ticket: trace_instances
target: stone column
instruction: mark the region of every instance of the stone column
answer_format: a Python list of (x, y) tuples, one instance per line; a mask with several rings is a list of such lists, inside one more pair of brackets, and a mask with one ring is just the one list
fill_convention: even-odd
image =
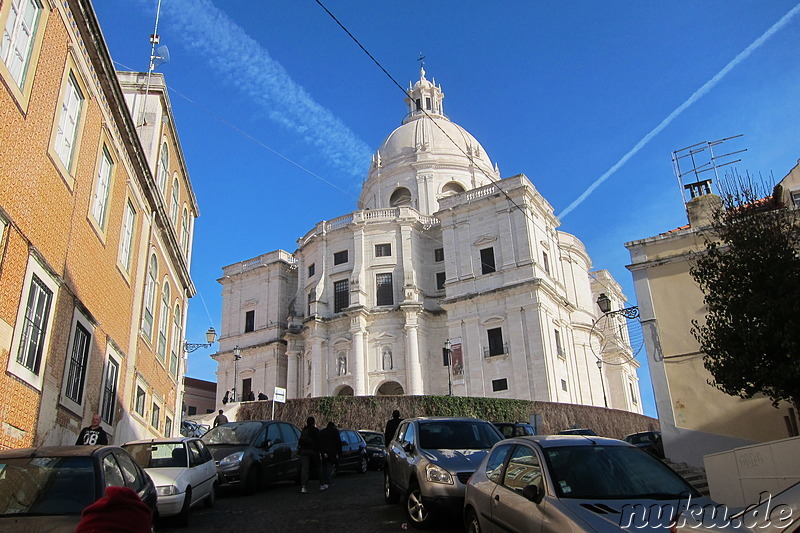
[[(287, 350), (286, 354), (287, 358), (287, 372), (286, 395), (287, 399), (298, 398), (299, 391), (298, 384), (298, 365), (300, 352), (293, 350)], [(264, 391), (272, 397), (274, 391), (270, 392)]]
[(324, 355), (322, 349), (322, 339), (318, 337), (314, 337), (311, 341), (311, 360), (312, 364), (311, 389), (311, 396), (316, 397), (327, 394), (327, 389), (325, 377), (323, 373), (324, 363)]
[(349, 371), (354, 377), (354, 396), (360, 396), (367, 395), (367, 369), (365, 360), (364, 345), (365, 323), (365, 316), (361, 313), (351, 316), (352, 349), (352, 353)]
[(419, 327), (418, 322), (418, 309), (414, 305), (415, 309), (406, 309), (406, 323), (404, 327), (406, 335), (406, 367), (407, 389), (406, 393), (410, 395), (419, 395), (423, 394), (423, 384), (419, 350), (418, 331)]

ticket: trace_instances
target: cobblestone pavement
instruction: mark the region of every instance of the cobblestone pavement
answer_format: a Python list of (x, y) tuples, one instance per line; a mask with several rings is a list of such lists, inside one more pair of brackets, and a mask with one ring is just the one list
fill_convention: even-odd
[[(291, 483), (276, 483), (252, 495), (246, 495), (231, 491), (221, 493), (214, 508), (206, 509), (201, 506), (192, 510), (188, 528), (179, 528), (164, 519), (157, 529), (157, 533), (198, 532), (258, 533), (262, 532), (277, 533), (331, 532), (365, 533), (415, 531), (407, 524), (402, 504), (388, 506), (383, 499), (383, 472), (370, 471), (363, 475), (343, 473), (338, 476), (331, 488), (324, 492), (319, 492), (317, 482), (309, 482), (309, 494), (300, 494), (299, 487)], [(449, 516), (441, 520), (434, 530), (449, 533), (462, 533), (464, 529), (458, 516)]]

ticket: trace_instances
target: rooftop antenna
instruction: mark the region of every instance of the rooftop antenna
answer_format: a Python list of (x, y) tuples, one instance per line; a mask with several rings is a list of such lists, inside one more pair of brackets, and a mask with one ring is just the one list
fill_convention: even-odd
[[(747, 148), (715, 156), (714, 148), (729, 140), (744, 136), (740, 134), (718, 140), (701, 142), (672, 152), (673, 169), (679, 185), (684, 204), (695, 197), (711, 193), (712, 178), (700, 176), (705, 172), (713, 171), (715, 180), (719, 179), (717, 169), (724, 166), (740, 162), (741, 158), (733, 160), (724, 160), (730, 157), (747, 151)], [(690, 197), (687, 201), (687, 191)]]
[(170, 58), (169, 51), (166, 45), (155, 47), (159, 44), (160, 38), (158, 34), (158, 25), (160, 13), (161, 0), (158, 0), (155, 21), (154, 30), (150, 37), (151, 48), (149, 64), (141, 113), (138, 128), (146, 124), (145, 118), (146, 100), (149, 93), (149, 89), (152, 73), (157, 67), (165, 63), (169, 62)]

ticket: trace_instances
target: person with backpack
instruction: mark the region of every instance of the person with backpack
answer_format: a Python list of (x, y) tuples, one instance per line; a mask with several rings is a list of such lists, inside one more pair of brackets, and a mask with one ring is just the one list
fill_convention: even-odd
[(321, 485), (320, 489), (324, 490), (322, 481), (319, 438), (320, 431), (315, 425), (315, 418), (311, 415), (307, 420), (306, 426), (302, 429), (298, 444), (298, 450), (301, 462), (301, 493), (308, 493), (307, 485), (310, 475), (312, 467), (316, 473)]

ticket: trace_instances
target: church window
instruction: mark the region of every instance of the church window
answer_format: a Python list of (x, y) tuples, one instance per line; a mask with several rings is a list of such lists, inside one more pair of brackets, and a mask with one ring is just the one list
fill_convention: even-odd
[(311, 316), (312, 314), (312, 304), (314, 301), (314, 293), (313, 291), (308, 294), (307, 301), (307, 316)]
[(389, 202), (391, 207), (406, 206), (410, 206), (412, 203), (411, 193), (408, 189), (404, 187), (400, 187), (395, 190), (392, 194)]
[(543, 251), (542, 254), (543, 266), (547, 274), (550, 275), (550, 270), (548, 256), (547, 252)]
[(444, 261), (444, 249), (442, 248), (438, 248), (434, 250), (434, 258), (435, 262), (440, 262)]
[(430, 97), (426, 97), (426, 108), (427, 110), (431, 110), (431, 99)]
[(632, 402), (635, 406), (638, 403), (637, 398), (634, 387), (632, 382), (629, 382), (629, 387), (631, 395)]
[(442, 290), (444, 289), (445, 281), (446, 277), (445, 272), (439, 272), (437, 273), (436, 274), (436, 289), (438, 290)]
[(246, 311), (245, 316), (245, 324), (244, 331), (245, 333), (254, 331), (254, 325), (255, 313), (254, 309), (249, 311)]
[(507, 378), (498, 379), (492, 380), (492, 388), (493, 392), (497, 392), (501, 391), (508, 390)]
[(393, 305), (393, 291), (392, 274), (389, 273), (376, 274), (376, 283), (377, 305), (381, 306), (384, 305)]
[(482, 274), (487, 274), (492, 273), (496, 271), (495, 262), (494, 251), (492, 247), (483, 249), (480, 250), (481, 264), (481, 270)]
[(561, 380), (561, 386), (562, 390), (566, 392), (568, 389), (566, 380), (562, 379)]
[(488, 330), (487, 329), (488, 345), (487, 356), (492, 357), (490, 356), (501, 355), (507, 353), (506, 345), (503, 343), (502, 328), (493, 328)]
[(392, 255), (391, 248), (391, 243), (387, 243), (383, 244), (375, 244), (375, 257), (387, 257)]
[(349, 306), (349, 280), (344, 280), (334, 282), (334, 312), (337, 313), (342, 312), (345, 308)]
[(416, 110), (420, 110), (422, 109), (421, 105), (421, 101), (418, 97), (415, 101), (416, 106)]
[(334, 253), (334, 265), (336, 265), (343, 264), (348, 262), (348, 250), (343, 250), (345, 251), (341, 251)]
[(554, 330), (555, 338), (556, 354), (557, 352), (558, 357), (564, 359), (566, 356), (561, 343), (561, 336), (559, 331), (558, 330)]
[(312, 263), (312, 264), (308, 266), (308, 278), (310, 278), (314, 276), (315, 274), (315, 263)]

